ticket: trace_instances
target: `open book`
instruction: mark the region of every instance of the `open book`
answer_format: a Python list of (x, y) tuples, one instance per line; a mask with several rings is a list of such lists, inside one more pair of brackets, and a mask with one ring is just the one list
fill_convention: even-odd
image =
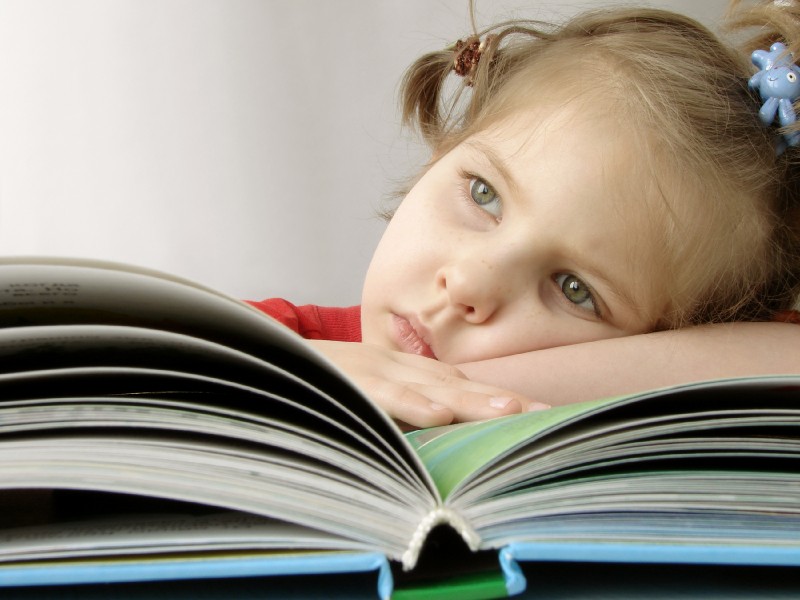
[[(504, 579), (485, 594), (517, 594), (526, 586), (518, 561), (578, 560), (800, 565), (800, 376), (710, 382), (473, 423), (403, 433), (332, 365), (297, 336), (248, 305), (188, 281), (125, 265), (35, 258), (0, 259), (0, 577), (0, 586), (170, 578), (376, 571), (380, 597), (392, 596), (393, 577), (416, 571), (430, 541), (454, 532), (466, 555), (490, 556)], [(437, 556), (426, 563), (426, 576), (436, 578)]]

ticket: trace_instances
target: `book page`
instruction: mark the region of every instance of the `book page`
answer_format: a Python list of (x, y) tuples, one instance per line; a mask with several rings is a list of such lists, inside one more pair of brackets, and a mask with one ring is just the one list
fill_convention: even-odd
[[(284, 419), (286, 428), (316, 428), (319, 436), (356, 449), (365, 455), (383, 458), (387, 467), (402, 473), (406, 472), (401, 458), (384, 444), (376, 444), (373, 432), (349, 409), (302, 379), (298, 379), (276, 366), (226, 346), (172, 332), (134, 327), (99, 325), (61, 325), (0, 329), (0, 372), (8, 375), (0, 379), (3, 400), (0, 404), (5, 419), (9, 419), (10, 401), (23, 384), (27, 395), (37, 393), (43, 398), (56, 398), (66, 393), (77, 394), (80, 390), (73, 376), (70, 389), (57, 383), (71, 376), (70, 370), (102, 367), (119, 369), (120, 379), (116, 384), (107, 384), (106, 390), (134, 400), (144, 394), (132, 376), (123, 382), (124, 369), (145, 369), (173, 374), (171, 397), (181, 392), (187, 399), (186, 411), (211, 409), (226, 410), (236, 407), (268, 420)], [(219, 387), (226, 385), (230, 391), (228, 397), (221, 399), (209, 393), (192, 393), (196, 384), (187, 378), (177, 379), (181, 375), (193, 374), (205, 380), (217, 380)], [(267, 390), (267, 396), (280, 402), (266, 403), (258, 390)], [(87, 388), (85, 394), (92, 394), (95, 388)], [(34, 376), (44, 371), (48, 375)], [(215, 408), (214, 401), (223, 405)]]
[(305, 527), (339, 539), (337, 549), (356, 540), (397, 558), (405, 551), (418, 523), (441, 503), (430, 477), (396, 425), (324, 357), (294, 333), (248, 305), (193, 284), (146, 270), (85, 262), (0, 259), (0, 490), (80, 488), (100, 493), (157, 497), (244, 512)]
[(264, 358), (275, 357), (277, 349), (286, 354), (288, 361), (295, 354), (316, 363), (324, 362), (309, 346), (285, 327), (279, 327), (264, 314), (244, 303), (202, 286), (170, 275), (126, 265), (87, 260), (0, 257), (0, 327), (35, 325), (61, 325), (85, 323), (137, 326), (166, 330), (211, 340)]
[(409, 448), (395, 424), (349, 382), (341, 371), (297, 335), (249, 305), (194, 283), (149, 269), (92, 260), (0, 257), (0, 328), (28, 326), (92, 324), (129, 326), (174, 332), (207, 340), (253, 356), (297, 378), (308, 382), (363, 423), (377, 445), (390, 446), (402, 464), (435, 495), (435, 489), (415, 453)]
[[(351, 411), (305, 381), (294, 378), (276, 366), (219, 344), (170, 332), (130, 327), (91, 325), (0, 329), (0, 371), (10, 371), (0, 377), (0, 432), (9, 432), (24, 410), (31, 415), (31, 425), (43, 436), (49, 428), (64, 429), (76, 419), (86, 418), (94, 408), (109, 419), (114, 415), (116, 427), (134, 427), (142, 415), (167, 402), (174, 404), (174, 421), (163, 416), (151, 419), (150, 428), (157, 424), (166, 432), (213, 431), (204, 418), (210, 415), (226, 417), (231, 425), (219, 435), (255, 435), (259, 429), (279, 430), (306, 445), (320, 446), (320, 459), (326, 459), (332, 471), (342, 465), (354, 473), (365, 467), (360, 476), (371, 482), (376, 491), (389, 490), (398, 497), (426, 498), (427, 490), (390, 445), (377, 443), (371, 430)], [(245, 419), (254, 431), (236, 429)], [(116, 393), (116, 399), (108, 397), (109, 392)], [(430, 498), (423, 505), (430, 507)]]
[(272, 550), (290, 551), (323, 549), (358, 550), (369, 550), (368, 544), (342, 539), (317, 530), (272, 519), (234, 512), (220, 512), (215, 514), (203, 515), (171, 514), (139, 516), (133, 515), (118, 516), (46, 526), (34, 526), (0, 531), (0, 562), (68, 558), (197, 552)]
[[(443, 497), (448, 497), (474, 482), (491, 479), (493, 485), (503, 486), (501, 471), (517, 464), (527, 464), (563, 446), (576, 446), (585, 438), (593, 438), (598, 446), (623, 443), (627, 436), (637, 440), (646, 431), (653, 435), (665, 426), (664, 436), (674, 431), (690, 432), (710, 427), (729, 418), (745, 418), (744, 411), (750, 409), (763, 410), (772, 422), (790, 423), (789, 415), (796, 411), (797, 402), (794, 395), (800, 387), (800, 378), (793, 376), (775, 376), (701, 382), (621, 397), (557, 407), (544, 411), (509, 416), (479, 423), (467, 423), (420, 431), (406, 434), (432, 475)], [(571, 454), (572, 465), (582, 459), (582, 451), (577, 450)], [(519, 468), (526, 475), (535, 471), (531, 465)], [(614, 432), (622, 428), (630, 432), (619, 437)], [(767, 404), (763, 398), (769, 398), (772, 404)], [(596, 458), (587, 456), (586, 461)]]
[(543, 434), (562, 427), (583, 416), (602, 409), (617, 399), (608, 399), (554, 407), (547, 410), (507, 416), (485, 421), (463, 423), (410, 432), (406, 436), (418, 453), (436, 483), (441, 495), (446, 498), (464, 481), (478, 473), (521, 444), (532, 442)]
[[(448, 506), (473, 526), (482, 548), (499, 548), (512, 544), (537, 548), (542, 544), (596, 544), (600, 554), (605, 544), (629, 548), (674, 545), (699, 548), (752, 548), (785, 549), (796, 554), (800, 546), (800, 475), (796, 469), (800, 455), (800, 379), (796, 376), (769, 376), (695, 383), (586, 405), (546, 416), (537, 414), (506, 417), (486, 424), (461, 426), (409, 435), (418, 439), (420, 454), (433, 471)], [(634, 549), (627, 558), (636, 561)]]

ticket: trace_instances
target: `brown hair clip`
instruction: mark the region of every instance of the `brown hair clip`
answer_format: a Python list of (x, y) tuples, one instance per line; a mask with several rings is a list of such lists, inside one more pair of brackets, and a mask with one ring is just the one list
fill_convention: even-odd
[(467, 78), (466, 85), (472, 85), (471, 74), (479, 62), (482, 54), (490, 41), (490, 36), (482, 41), (476, 37), (470, 37), (465, 41), (458, 39), (452, 47), (455, 53), (453, 64), (453, 69), (457, 75)]

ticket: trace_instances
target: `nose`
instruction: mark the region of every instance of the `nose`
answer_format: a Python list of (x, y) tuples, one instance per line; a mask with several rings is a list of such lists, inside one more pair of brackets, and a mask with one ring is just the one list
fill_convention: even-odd
[(445, 294), (450, 305), (457, 310), (462, 317), (470, 323), (479, 324), (488, 321), (497, 311), (501, 305), (503, 296), (505, 292), (498, 269), (486, 261), (479, 259), (464, 259), (451, 262), (437, 272), (437, 285), (440, 291)]

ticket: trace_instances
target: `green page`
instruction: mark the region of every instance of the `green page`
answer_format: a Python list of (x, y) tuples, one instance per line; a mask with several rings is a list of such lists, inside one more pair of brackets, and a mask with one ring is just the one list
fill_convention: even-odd
[[(645, 437), (655, 424), (654, 418), (673, 421), (670, 432), (687, 436), (681, 449), (683, 453), (694, 451), (705, 454), (704, 448), (692, 446), (692, 435), (700, 435), (693, 424), (701, 415), (719, 424), (733, 417), (740, 424), (753, 425), (748, 419), (757, 419), (753, 412), (769, 417), (772, 426), (787, 424), (787, 416), (797, 417), (798, 378), (791, 376), (765, 376), (700, 382), (631, 395), (564, 406), (481, 422), (466, 423), (412, 432), (405, 435), (428, 470), (443, 498), (451, 497), (463, 484), (519, 448), (561, 430), (569, 438), (591, 429), (595, 434), (604, 435), (604, 430), (609, 424), (603, 413), (613, 420), (621, 418), (629, 430), (632, 426), (634, 439), (640, 434)], [(768, 428), (761, 435), (770, 435)]]
[(465, 480), (505, 455), (520, 444), (533, 439), (594, 412), (598, 412), (609, 405), (626, 400), (623, 398), (613, 398), (557, 407), (548, 410), (526, 413), (484, 421), (466, 423), (409, 432), (406, 436), (421, 458), (434, 480), (444, 499)]

